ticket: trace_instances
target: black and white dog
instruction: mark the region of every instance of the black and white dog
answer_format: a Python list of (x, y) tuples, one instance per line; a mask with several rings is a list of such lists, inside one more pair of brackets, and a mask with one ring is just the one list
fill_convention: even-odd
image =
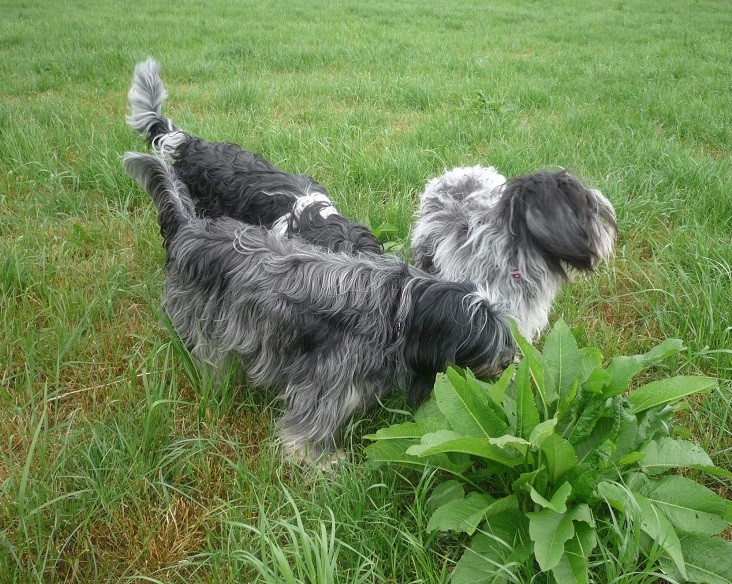
[(240, 359), (255, 387), (282, 389), (286, 408), (278, 430), (290, 451), (311, 459), (333, 451), (340, 432), (352, 414), (395, 385), (404, 389), (411, 404), (418, 404), (431, 392), (436, 374), (450, 364), (471, 368), (479, 376), (495, 375), (514, 359), (515, 347), (505, 314), (494, 307), (475, 284), (449, 282), (425, 273), (391, 256), (327, 251), (296, 238), (288, 239), (264, 228), (248, 225), (230, 217), (201, 218), (178, 175), (161, 157), (128, 152), (123, 167), (153, 196), (167, 255), (164, 308), (180, 336), (196, 357), (215, 366)]
[(130, 109), (127, 121), (131, 127), (146, 138), (156, 152), (172, 161), (177, 176), (187, 188), (199, 216), (213, 217), (228, 216), (249, 224), (263, 226), (280, 234), (290, 236), (296, 234), (307, 241), (337, 251), (383, 253), (382, 245), (367, 228), (340, 215), (323, 187), (310, 176), (286, 173), (256, 154), (231, 143), (211, 143), (190, 135), (176, 128), (170, 119), (163, 117), (162, 110), (167, 94), (159, 74), (159, 64), (151, 58), (138, 64), (135, 69), (132, 86), (128, 94)]
[(547, 325), (552, 302), (563, 284), (574, 271), (589, 271), (613, 254), (617, 231), (614, 207), (598, 190), (585, 188), (579, 180), (565, 171), (542, 171), (508, 180), (494, 168), (477, 166), (454, 169), (428, 183), (422, 196), (412, 237), (412, 248), (416, 265), (424, 270), (449, 280), (473, 282), (484, 288), (490, 301), (504, 307), (517, 321), (519, 332), (532, 341)]

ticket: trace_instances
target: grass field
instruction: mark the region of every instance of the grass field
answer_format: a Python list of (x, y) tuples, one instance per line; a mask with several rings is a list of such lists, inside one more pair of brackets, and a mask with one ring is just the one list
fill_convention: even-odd
[[(216, 384), (198, 372), (163, 324), (159, 310), (164, 256), (150, 199), (122, 172), (122, 153), (144, 147), (123, 122), (133, 65), (150, 54), (160, 60), (170, 96), (166, 112), (178, 125), (207, 139), (240, 143), (292, 172), (307, 172), (327, 186), (342, 212), (381, 229), (396, 250), (408, 253), (408, 235), (417, 198), (427, 179), (454, 165), (493, 164), (509, 177), (543, 167), (568, 167), (606, 195), (616, 205), (621, 233), (615, 259), (594, 276), (566, 287), (554, 309), (586, 344), (599, 347), (605, 356), (640, 352), (668, 337), (680, 337), (688, 347), (681, 360), (653, 374), (700, 373), (720, 378), (720, 391), (691, 405), (685, 421), (717, 465), (732, 470), (732, 13), (726, 1), (441, 0), (317, 1), (181, 0), (174, 3), (28, 0), (0, 2), (0, 479), (0, 582), (181, 582), (444, 583), (460, 550), (461, 539), (445, 539), (425, 532), (425, 499), (431, 479), (363, 465), (363, 433), (400, 418), (401, 399), (354, 422), (347, 439), (348, 461), (329, 475), (283, 464), (270, 441), (279, 403), (238, 384)], [(638, 558), (606, 551), (596, 556), (596, 582), (656, 582), (659, 578)], [(731, 484), (706, 482), (729, 498)]]

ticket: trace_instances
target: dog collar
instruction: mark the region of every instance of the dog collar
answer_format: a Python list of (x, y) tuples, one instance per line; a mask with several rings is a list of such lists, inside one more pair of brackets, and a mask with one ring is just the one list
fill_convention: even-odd
[(521, 272), (518, 267), (513, 267), (511, 270), (510, 274), (512, 279), (517, 281), (522, 279), (522, 275)]

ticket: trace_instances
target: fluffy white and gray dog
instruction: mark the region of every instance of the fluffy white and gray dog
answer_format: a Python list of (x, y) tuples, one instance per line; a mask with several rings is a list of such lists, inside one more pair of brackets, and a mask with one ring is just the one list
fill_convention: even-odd
[(213, 143), (193, 136), (175, 127), (171, 120), (163, 116), (162, 108), (167, 96), (159, 71), (159, 64), (152, 58), (135, 66), (132, 86), (128, 94), (130, 112), (126, 119), (131, 128), (147, 138), (154, 151), (172, 161), (176, 175), (184, 183), (194, 202), (196, 214), (209, 217), (228, 216), (253, 225), (260, 225), (287, 236), (295, 235), (312, 243), (337, 251), (383, 253), (382, 245), (369, 229), (339, 214), (324, 187), (308, 175), (287, 173), (256, 154), (232, 143)]
[(449, 280), (473, 282), (485, 288), (490, 301), (504, 307), (517, 321), (519, 332), (532, 341), (547, 325), (552, 302), (564, 282), (576, 271), (592, 271), (597, 264), (612, 255), (617, 233), (617, 224), (613, 205), (598, 190), (585, 188), (578, 179), (565, 171), (542, 171), (508, 180), (493, 167), (476, 166), (454, 169), (430, 181), (421, 197), (416, 223), (412, 236), (412, 248), (416, 266)]
[(289, 450), (311, 459), (333, 451), (342, 428), (355, 411), (368, 405), (394, 385), (404, 390), (410, 403), (417, 405), (431, 392), (436, 374), (450, 364), (471, 368), (479, 377), (497, 374), (515, 357), (515, 347), (505, 314), (491, 304), (475, 284), (443, 281), (388, 255), (337, 253), (227, 217), (198, 217), (186, 188), (169, 165), (157, 156), (129, 152), (124, 159), (124, 168), (153, 196), (167, 256), (163, 306), (173, 325), (194, 356), (217, 367), (239, 359), (254, 386), (282, 390), (286, 409), (278, 430)]

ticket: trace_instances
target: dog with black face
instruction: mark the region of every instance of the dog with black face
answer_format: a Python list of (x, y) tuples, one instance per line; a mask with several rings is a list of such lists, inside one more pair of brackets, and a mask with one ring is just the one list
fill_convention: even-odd
[(476, 167), (454, 169), (430, 181), (421, 197), (416, 224), (412, 236), (412, 249), (417, 267), (448, 280), (472, 282), (484, 288), (491, 302), (503, 307), (516, 319), (519, 332), (529, 340), (534, 340), (547, 325), (552, 302), (563, 284), (576, 272), (587, 272), (612, 255), (617, 234), (617, 225), (614, 207), (598, 190), (586, 188), (578, 179), (565, 171), (542, 171), (508, 180), (493, 167)]
[(497, 374), (514, 359), (515, 346), (505, 314), (494, 307), (475, 284), (443, 281), (388, 255), (361, 254), (327, 251), (296, 238), (288, 239), (269, 230), (228, 217), (202, 217), (174, 169), (158, 156), (127, 153), (123, 167), (153, 196), (167, 255), (163, 305), (172, 324), (195, 357), (218, 368), (235, 359), (245, 367), (252, 385), (281, 390), (286, 407), (278, 430), (288, 449), (300, 457), (311, 459), (334, 453), (340, 432), (353, 413), (365, 407), (393, 386), (403, 388), (410, 403), (416, 406), (430, 394), (437, 373), (450, 364), (469, 368), (482, 377)]
[(155, 151), (172, 162), (176, 175), (183, 183), (194, 202), (196, 215), (208, 217), (228, 216), (252, 225), (260, 225), (286, 236), (296, 236), (334, 251), (382, 253), (383, 247), (376, 237), (364, 226), (350, 220), (338, 213), (325, 188), (308, 175), (287, 173), (256, 154), (235, 144), (208, 142), (180, 130), (161, 113), (167, 94), (159, 73), (159, 64), (151, 58), (136, 65), (132, 86), (128, 94), (131, 109), (126, 121), (135, 131), (144, 136)]

